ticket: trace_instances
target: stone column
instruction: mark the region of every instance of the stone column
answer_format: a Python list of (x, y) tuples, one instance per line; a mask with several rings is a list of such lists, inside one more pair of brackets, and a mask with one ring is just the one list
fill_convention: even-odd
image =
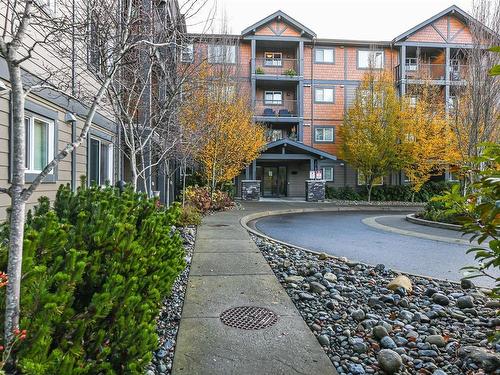
[(241, 196), (242, 200), (249, 200), (258, 201), (260, 198), (260, 187), (261, 181), (259, 180), (242, 180), (241, 183)]
[(321, 202), (325, 200), (325, 193), (326, 181), (324, 180), (306, 180), (306, 201), (311, 202)]

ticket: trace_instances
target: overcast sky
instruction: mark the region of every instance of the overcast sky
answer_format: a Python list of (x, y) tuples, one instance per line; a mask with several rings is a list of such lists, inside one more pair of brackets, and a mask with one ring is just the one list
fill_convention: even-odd
[[(240, 34), (242, 30), (278, 10), (283, 11), (315, 32), (319, 38), (327, 38), (381, 40), (390, 40), (428, 18), (454, 4), (468, 12), (471, 10), (472, 0), (457, 0), (453, 1), (445, 0), (216, 0), (219, 17), (225, 11), (228, 22), (229, 32), (236, 34)], [(192, 19), (188, 23), (189, 32), (200, 32), (200, 21)], [(205, 11), (210, 8), (206, 6)]]

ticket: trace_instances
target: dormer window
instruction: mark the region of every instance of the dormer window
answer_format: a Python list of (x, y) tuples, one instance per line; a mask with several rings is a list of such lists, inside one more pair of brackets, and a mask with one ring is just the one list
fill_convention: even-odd
[(265, 52), (265, 56), (264, 65), (267, 66), (278, 66), (278, 67), (282, 66), (282, 53), (280, 52)]

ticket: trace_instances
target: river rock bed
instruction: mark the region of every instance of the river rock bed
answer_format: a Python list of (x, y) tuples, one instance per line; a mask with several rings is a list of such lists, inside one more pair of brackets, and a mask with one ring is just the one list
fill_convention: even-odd
[(196, 231), (195, 227), (180, 228), (180, 233), (183, 239), (183, 243), (185, 250), (186, 269), (179, 275), (173, 285), (171, 295), (164, 300), (162, 308), (157, 321), (157, 328), (159, 339), (159, 348), (154, 352), (152, 362), (147, 368), (146, 375), (161, 375), (170, 374), (172, 369), (176, 341), (185, 295), (191, 263), (192, 254), (194, 249)]
[(500, 374), (500, 344), (488, 342), (488, 336), (499, 328), (500, 322), (498, 318), (499, 302), (488, 299), (482, 290), (475, 287), (470, 281), (464, 280), (461, 285), (414, 276), (397, 274), (383, 265), (369, 266), (342, 259), (331, 258), (324, 254), (315, 254), (276, 243), (260, 237), (252, 237), (312, 331), (340, 374), (431, 374), (435, 375), (456, 374)]

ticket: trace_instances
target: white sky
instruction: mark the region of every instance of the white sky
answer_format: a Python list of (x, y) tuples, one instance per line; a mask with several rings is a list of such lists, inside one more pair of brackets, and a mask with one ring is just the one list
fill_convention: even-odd
[[(278, 10), (283, 11), (315, 32), (319, 38), (374, 40), (391, 40), (398, 35), (454, 4), (466, 11), (471, 12), (472, 0), (306, 0), (208, 0), (217, 2), (218, 22), (223, 17), (219, 16), (225, 12), (230, 33), (240, 34), (242, 30)], [(198, 22), (193, 18), (188, 21), (188, 32), (201, 32), (200, 20), (206, 18), (206, 13), (211, 6), (209, 3), (198, 16)]]

